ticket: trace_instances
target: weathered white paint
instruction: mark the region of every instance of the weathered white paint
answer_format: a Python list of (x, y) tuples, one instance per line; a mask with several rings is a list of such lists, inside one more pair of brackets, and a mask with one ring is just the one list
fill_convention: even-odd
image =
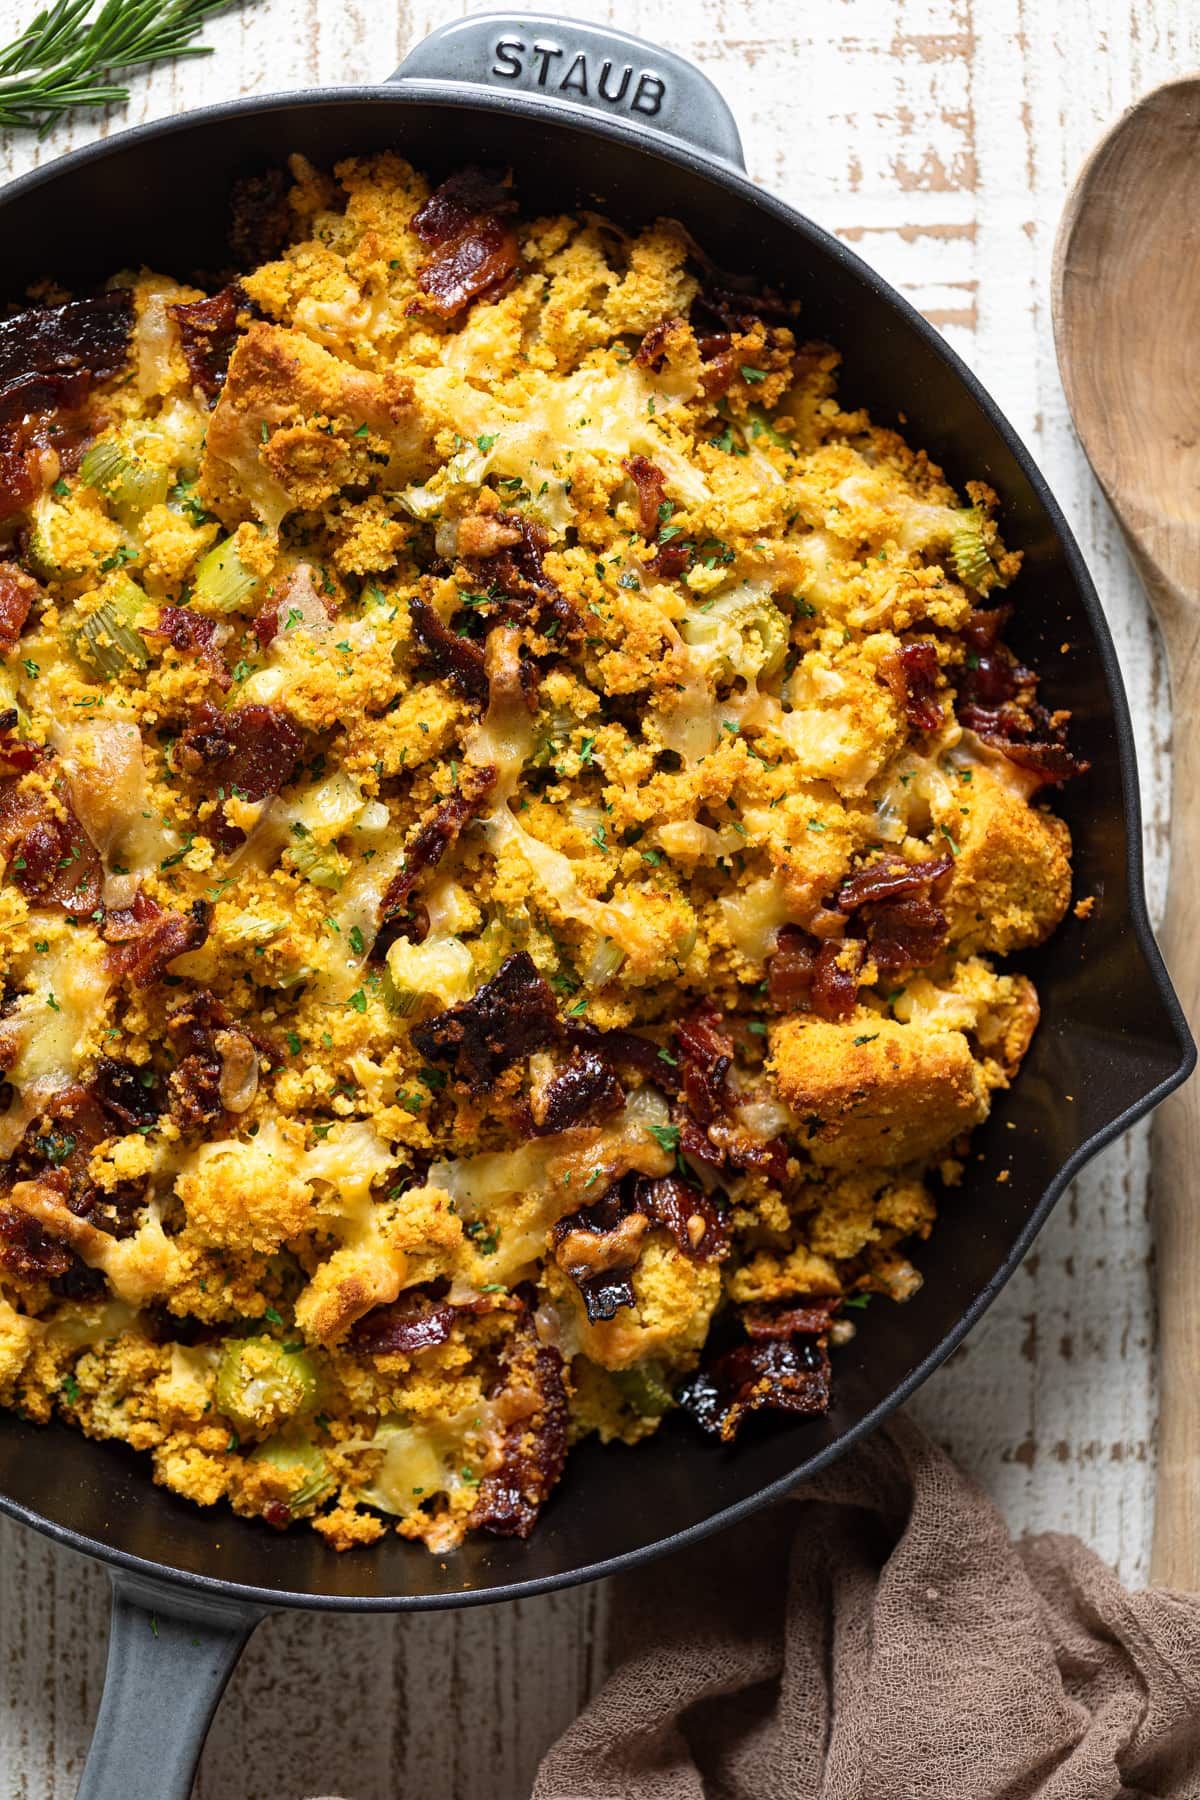
[[(1160, 655), (1125, 554), (1072, 435), (1055, 369), (1046, 298), (1050, 253), (1061, 201), (1074, 171), (1101, 128), (1145, 87), (1200, 64), (1200, 10), (1189, 0), (775, 0), (569, 0), (569, 10), (671, 43), (710, 71), (735, 106), (752, 175), (848, 239), (926, 312), (986, 381), (1039, 457), (1088, 554), (1117, 639), (1139, 738), (1153, 904), (1161, 899), (1170, 730)], [(199, 1800), (253, 1800), (340, 1791), (360, 1800), (461, 1800), (481, 1794), (519, 1800), (540, 1753), (603, 1673), (603, 1593), (593, 1588), (507, 1609), (364, 1623), (306, 1617), (274, 1619), (257, 1636), (220, 1712), (198, 1783)], [(967, 1346), (924, 1391), (915, 1409), (924, 1424), (982, 1478), (1016, 1528), (1078, 1531), (1135, 1583), (1147, 1570), (1153, 1461), (1154, 1371), (1144, 1129), (1098, 1158), (1062, 1205), (1027, 1263)], [(0, 1522), (0, 1800), (66, 1800), (78, 1777), (104, 1660), (105, 1581), (98, 1571)], [(6, 176), (105, 131), (230, 95), (385, 76), (427, 29), (466, 10), (450, 0), (264, 0), (209, 27), (218, 56), (141, 78), (123, 115), (70, 121), (43, 147), (28, 137), (0, 141), (0, 164)], [(35, 6), (0, 0), (0, 36), (9, 39)]]

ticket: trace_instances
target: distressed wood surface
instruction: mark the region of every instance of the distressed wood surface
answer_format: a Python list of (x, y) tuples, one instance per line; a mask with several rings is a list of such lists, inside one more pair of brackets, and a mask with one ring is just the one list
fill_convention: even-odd
[[(1115, 528), (1073, 437), (1056, 371), (1049, 321), (1048, 274), (1056, 221), (1071, 178), (1098, 133), (1144, 88), (1200, 65), (1200, 8), (1188, 0), (728, 0), (568, 0), (567, 10), (671, 43), (717, 79), (740, 121), (750, 173), (843, 237), (913, 299), (981, 375), (1038, 456), (1083, 545), (1111, 620), (1130, 696), (1140, 754), (1152, 905), (1157, 917), (1164, 885), (1169, 724), (1163, 663), (1147, 610)], [(592, 1588), (504, 1608), (393, 1621), (280, 1616), (258, 1632), (220, 1710), (196, 1787), (199, 1800), (262, 1800), (339, 1792), (355, 1799), (520, 1800), (542, 1751), (604, 1674), (604, 1589)], [(1155, 1366), (1145, 1128), (1106, 1151), (1080, 1178), (989, 1317), (914, 1405), (921, 1422), (983, 1480), (1015, 1529), (1079, 1532), (1133, 1584), (1147, 1576), (1154, 1469)], [(74, 1792), (99, 1691), (105, 1645), (106, 1584), (101, 1572), (0, 1520), (0, 1800), (64, 1800)], [(94, 135), (236, 93), (383, 77), (429, 28), (475, 7), (434, 0), (265, 0), (208, 28), (219, 55), (138, 78), (127, 110), (69, 122), (41, 147), (28, 136), (0, 139), (0, 176), (17, 173)], [(0, 37), (11, 38), (37, 3), (0, 0)]]

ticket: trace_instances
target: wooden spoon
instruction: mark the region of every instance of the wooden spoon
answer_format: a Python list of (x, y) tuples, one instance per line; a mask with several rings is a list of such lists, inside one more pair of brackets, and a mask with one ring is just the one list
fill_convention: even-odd
[[(1199, 77), (1164, 84), (1127, 112), (1093, 153), (1068, 200), (1057, 238), (1052, 281), (1053, 322), (1062, 378), (1078, 435), (1128, 541), (1163, 634), (1170, 671), (1174, 719), (1170, 889), (1161, 946), (1192, 1026), (1200, 1022), (1200, 204), (1200, 81)], [(1159, 1312), (1160, 1402), (1157, 1485), (1151, 1575), (1155, 1585), (1200, 1591), (1200, 1087), (1193, 1082), (1164, 1105), (1156, 1119), (1152, 1184)]]

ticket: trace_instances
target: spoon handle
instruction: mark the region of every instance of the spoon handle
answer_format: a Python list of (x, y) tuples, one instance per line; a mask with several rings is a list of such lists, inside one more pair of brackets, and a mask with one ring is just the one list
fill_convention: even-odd
[[(1151, 1567), (1153, 1584), (1177, 1590), (1200, 1591), (1200, 1084), (1192, 1080), (1157, 1112), (1152, 1140), (1152, 1198), (1158, 1308), (1159, 1400), (1157, 1476)], [(1173, 715), (1173, 779), (1169, 894), (1161, 941), (1164, 957), (1189, 1022), (1200, 1021), (1200, 621), (1159, 568), (1144, 555), (1136, 556), (1163, 629), (1171, 672)]]

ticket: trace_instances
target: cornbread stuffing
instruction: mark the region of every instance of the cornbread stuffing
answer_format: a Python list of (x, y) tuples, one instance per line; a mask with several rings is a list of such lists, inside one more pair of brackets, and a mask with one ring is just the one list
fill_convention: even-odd
[(177, 1493), (284, 1526), (304, 1520), (342, 1550), (396, 1531), (445, 1553), (470, 1529), (526, 1535), (582, 1435), (638, 1441), (676, 1409), (727, 1441), (752, 1410), (817, 1413), (829, 1405), (830, 1357), (868, 1296), (908, 1297), (920, 1283), (909, 1256), (995, 1092), (1013, 1080), (1038, 1021), (1033, 985), (995, 960), (1044, 941), (1070, 902), (1069, 837), (1044, 795), (1082, 767), (1003, 636), (1021, 558), (1002, 544), (986, 486), (957, 496), (925, 454), (836, 400), (837, 351), (806, 339), (793, 307), (718, 274), (670, 221), (630, 234), (600, 216), (532, 217), (506, 178), (471, 168), (434, 190), (397, 155), (317, 171), (296, 158), (281, 206), (257, 209), (256, 263), (213, 293), (136, 268), (76, 300), (49, 291), (0, 326), (0, 920), (5, 982), (0, 1027), (0, 1404), (131, 1445)]

